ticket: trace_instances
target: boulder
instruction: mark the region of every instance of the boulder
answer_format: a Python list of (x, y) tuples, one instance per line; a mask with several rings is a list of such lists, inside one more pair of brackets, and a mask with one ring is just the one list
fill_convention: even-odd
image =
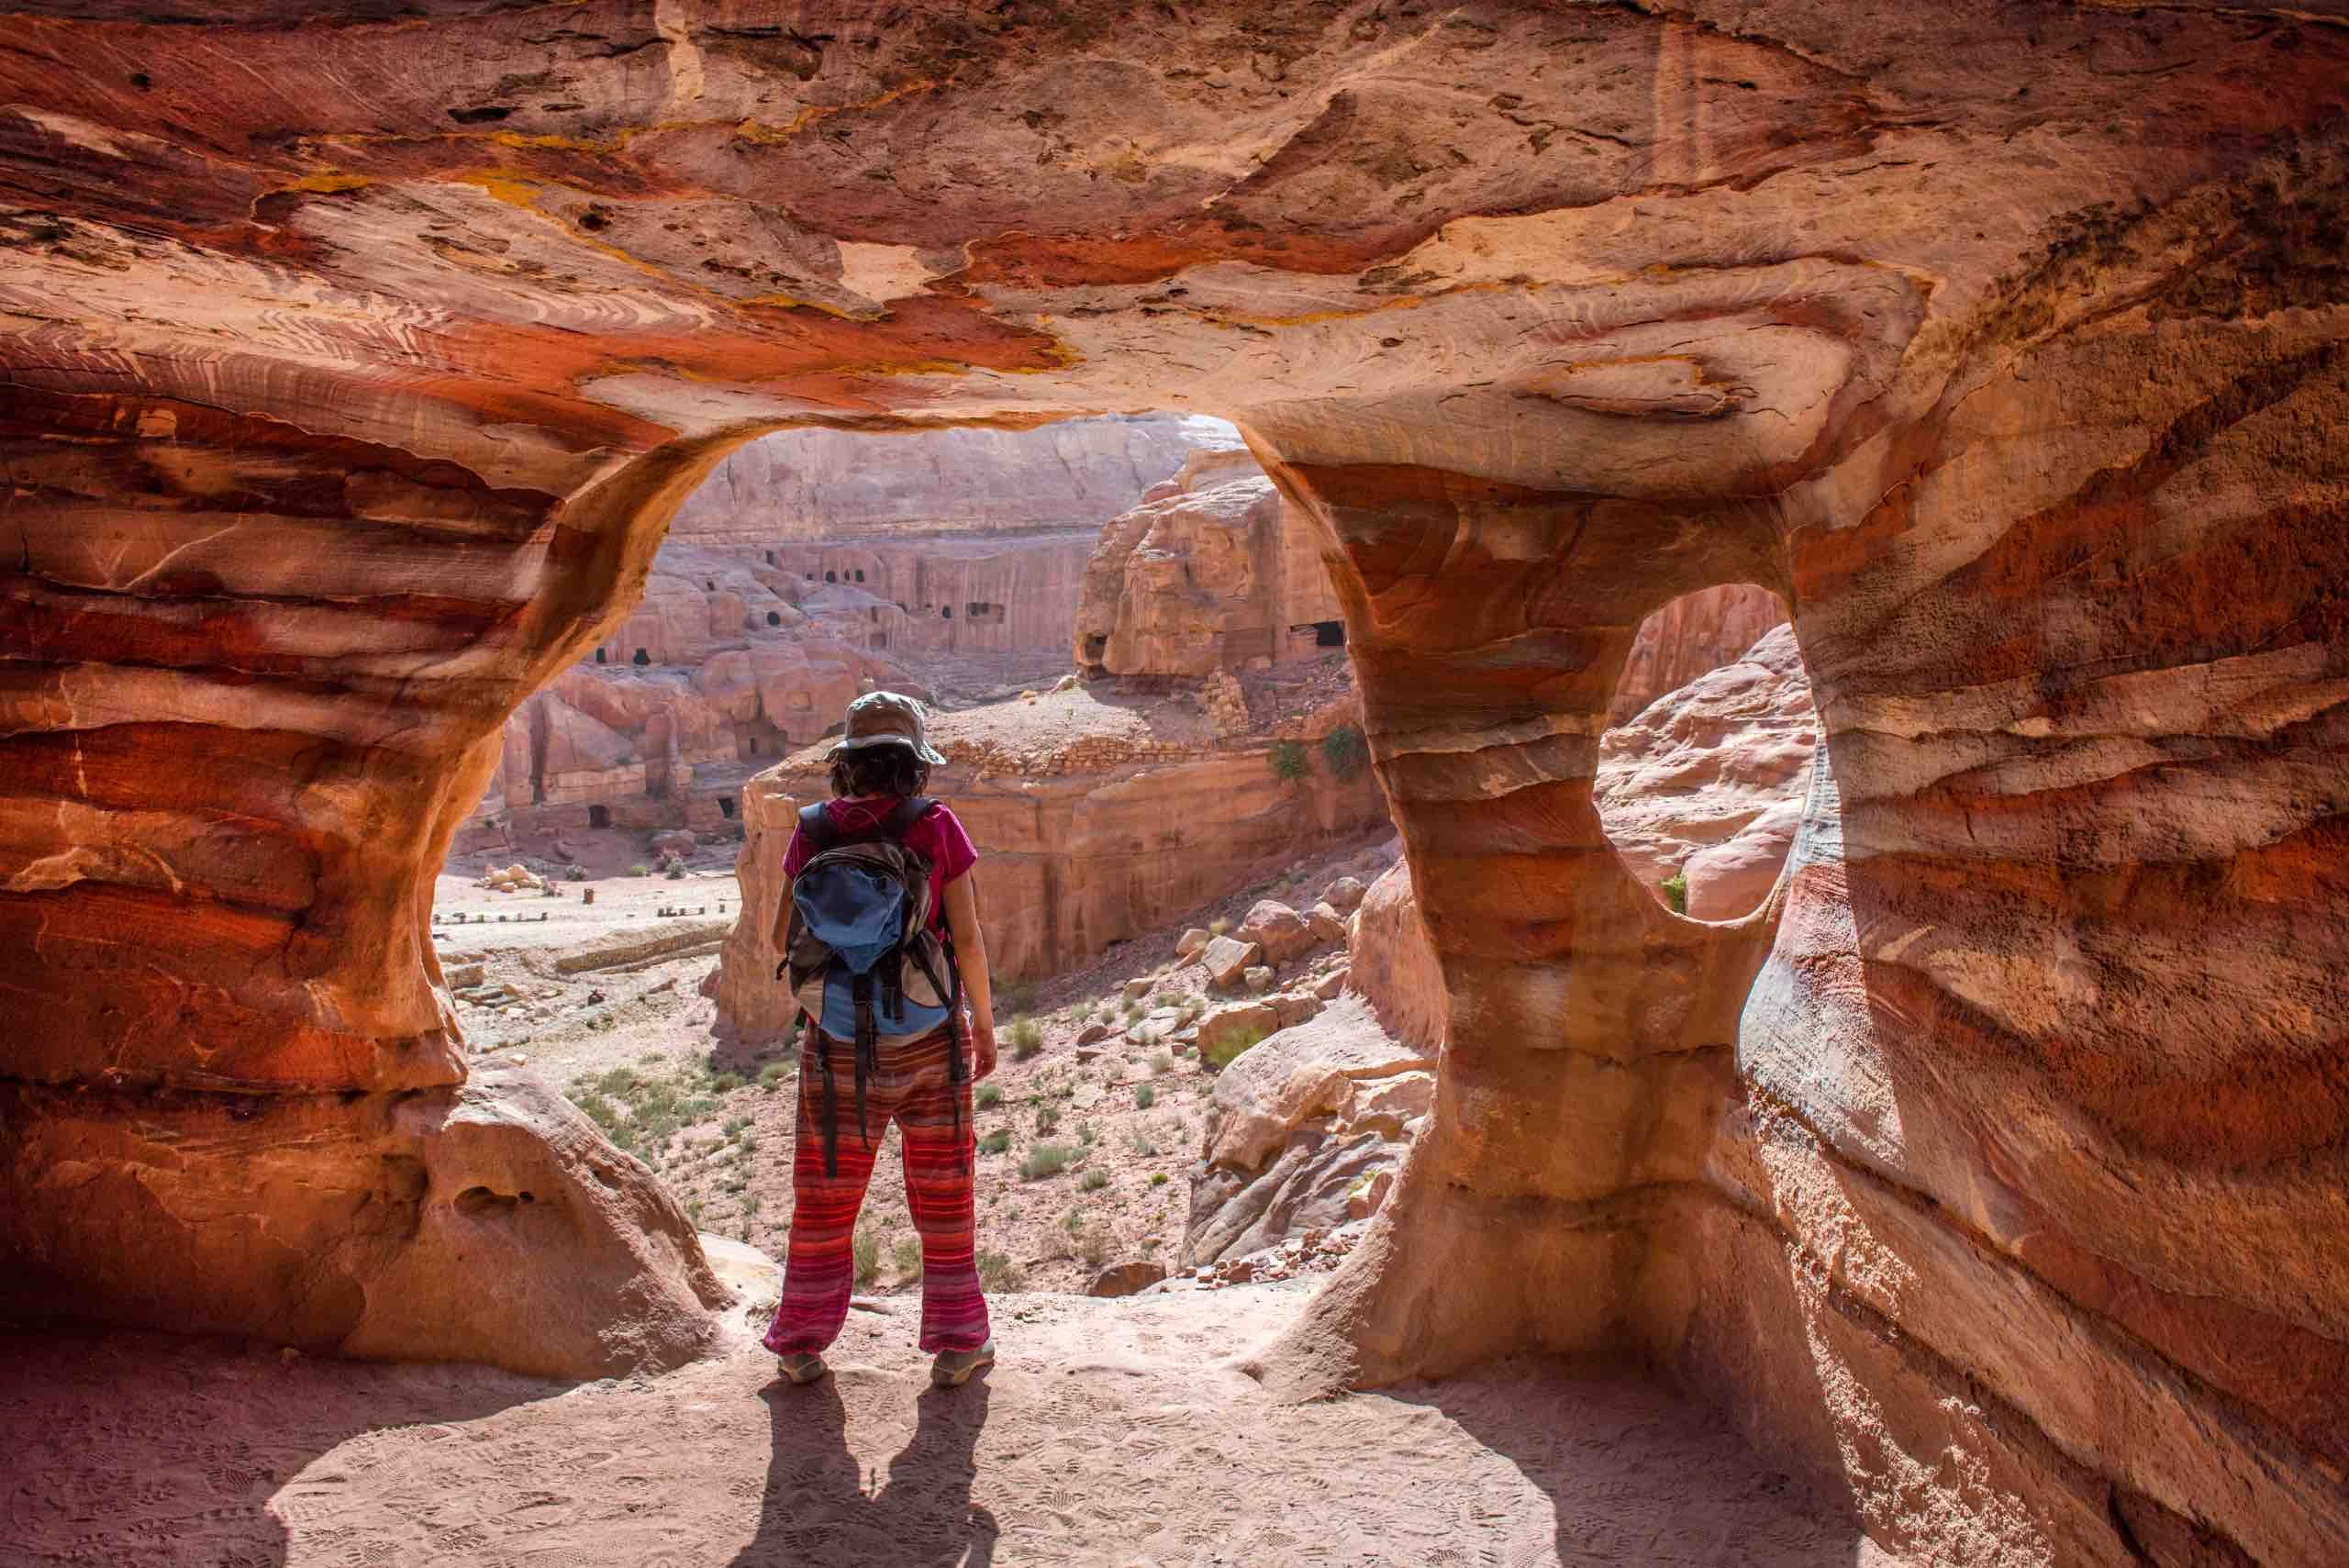
[(1196, 956), (1205, 949), (1212, 940), (1212, 933), (1203, 929), (1194, 928), (1186, 931), (1176, 943), (1175, 951), (1178, 960), (1188, 960)]
[(1348, 984), (1367, 1001), (1385, 1029), (1422, 1050), (1432, 1051), (1443, 1038), (1449, 1006), (1442, 971), (1416, 906), (1408, 862), (1399, 862), (1372, 884), (1354, 916)]
[(1124, 1000), (1133, 1002), (1144, 1000), (1152, 992), (1155, 983), (1152, 978), (1145, 976), (1128, 980), (1121, 988), (1121, 994)]
[(1267, 898), (1253, 905), (1235, 933), (1239, 940), (1259, 945), (1269, 962), (1278, 965), (1309, 951), (1318, 943), (1315, 932), (1308, 921), (1290, 906)]
[(1349, 940), (1349, 922), (1334, 906), (1325, 901), (1317, 904), (1304, 916), (1313, 938), (1313, 945), (1317, 947), (1342, 944)]
[(1222, 1067), (1281, 1028), (1279, 1009), (1269, 1001), (1230, 1004), (1209, 1011), (1198, 1022), (1196, 1041), (1202, 1062), (1214, 1067)]
[(1275, 979), (1275, 972), (1268, 966), (1252, 966), (1242, 972), (1242, 982), (1245, 989), (1252, 993), (1261, 994), (1269, 990)]
[(1342, 1223), (1377, 1174), (1395, 1171), (1433, 1094), (1433, 1062), (1419, 1049), (1388, 1037), (1362, 998), (1343, 996), (1309, 1019), (1278, 1030), (1231, 1061), (1216, 1081), (1202, 1143), (1203, 1174), (1196, 1180), (1182, 1262), (1197, 1265), (1255, 1251), (1311, 1229)]
[(1203, 951), (1201, 960), (1212, 984), (1226, 988), (1237, 985), (1247, 969), (1259, 965), (1264, 951), (1257, 944), (1230, 936), (1213, 938)]
[(1314, 984), (1311, 993), (1317, 999), (1326, 1002), (1335, 999), (1347, 986), (1351, 973), (1349, 968), (1341, 966), (1329, 972)]
[(1089, 1046), (1107, 1039), (1114, 1032), (1111, 1024), (1097, 1021), (1085, 1025), (1075, 1037), (1075, 1045)]
[(675, 857), (681, 859), (691, 856), (698, 848), (697, 837), (689, 829), (672, 829), (654, 834), (651, 840), (650, 849), (655, 857)]
[(1362, 902), (1366, 891), (1365, 885), (1358, 879), (1350, 875), (1340, 877), (1331, 882), (1322, 894), (1321, 900), (1341, 916), (1351, 914)]
[(1740, 917), (1759, 906), (1779, 877), (1802, 815), (1802, 802), (1797, 797), (1776, 802), (1725, 842), (1697, 851), (1680, 867), (1685, 883), (1686, 914), (1695, 919), (1720, 920)]
[(1097, 1274), (1087, 1287), (1086, 1295), (1096, 1297), (1115, 1297), (1131, 1296), (1166, 1278), (1168, 1272), (1163, 1263), (1152, 1260), (1132, 1260), (1110, 1265)]

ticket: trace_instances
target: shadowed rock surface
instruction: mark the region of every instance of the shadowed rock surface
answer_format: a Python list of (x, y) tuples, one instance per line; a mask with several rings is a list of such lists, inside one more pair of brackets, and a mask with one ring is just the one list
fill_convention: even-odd
[[(1927, 1560), (2129, 1563), (2169, 1546), (2282, 1564), (2347, 1558), (2349, 1012), (2349, 35), (2340, 7), (1757, 5), (1007, 11), (818, 7), (774, 29), (692, 1), (489, 7), (429, 0), (394, 17), (197, 5), (169, 19), (96, 1), (0, 21), (5, 338), (0, 896), (12, 1095), (42, 1096), (13, 1166), (43, 1200), (0, 1209), (9, 1278), (38, 1255), (58, 1311), (160, 1320), (112, 1252), (204, 1223), (153, 1208), (128, 1232), (137, 1131), (188, 1095), (300, 1118), (458, 1084), (462, 1055), (425, 933), (429, 874), (495, 771), (506, 715), (627, 617), (677, 503), (740, 439), (793, 423), (910, 427), (1161, 407), (1224, 415), (1316, 530), (1450, 1010), (1433, 1118), (1368, 1238), (1262, 1368), (1292, 1388), (1436, 1375), (1513, 1348), (1638, 1355), (1738, 1414), (1775, 1455), (1829, 1482), (1877, 1539)], [(1607, 845), (1591, 796), (1598, 739), (1642, 617), (1680, 593), (1731, 583), (1787, 598), (1826, 742), (1783, 894), (1743, 920), (1698, 925), (1664, 909)], [(191, 1141), (174, 1179), (228, 1191), (242, 1151)], [(195, 1289), (242, 1294), (241, 1261), (187, 1243)], [(337, 1181), (372, 1192), (392, 1173), (357, 1151)], [(552, 1245), (521, 1265), (558, 1280), (578, 1265)], [(291, 1287), (242, 1297), (294, 1322)]]

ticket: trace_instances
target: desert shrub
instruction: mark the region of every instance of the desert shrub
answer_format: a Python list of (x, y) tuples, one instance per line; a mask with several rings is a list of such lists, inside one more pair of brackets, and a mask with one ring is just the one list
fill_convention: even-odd
[(1686, 915), (1687, 906), (1687, 884), (1684, 871), (1675, 871), (1671, 876), (1663, 880), (1661, 885), (1665, 895), (1667, 905), (1675, 914)]
[(1129, 1146), (1144, 1158), (1154, 1158), (1159, 1152), (1156, 1143), (1144, 1128), (1137, 1126), (1129, 1131), (1128, 1138)]
[(1042, 1142), (1034, 1145), (1019, 1167), (1022, 1179), (1036, 1180), (1062, 1174), (1078, 1158), (1078, 1151), (1064, 1144)]
[(1245, 1028), (1211, 1044), (1203, 1036), (1199, 1048), (1202, 1061), (1219, 1070), (1266, 1038), (1266, 1031), (1259, 1028)]
[(644, 862), (640, 862), (631, 863), (629, 869), (629, 875), (636, 877), (642, 877), (650, 874), (650, 867)]
[(1170, 1051), (1161, 1051), (1152, 1055), (1149, 1063), (1151, 1072), (1154, 1074), (1162, 1075), (1173, 1070), (1175, 1064), (1174, 1059)]
[(757, 1081), (761, 1088), (770, 1091), (776, 1089), (793, 1073), (793, 1064), (783, 1060), (765, 1064), (760, 1071)]
[(1361, 773), (1369, 761), (1369, 753), (1364, 734), (1361, 728), (1353, 725), (1341, 725), (1324, 736), (1319, 745), (1330, 775), (1341, 781), (1351, 780)]
[(728, 1118), (721, 1129), (723, 1138), (729, 1142), (740, 1136), (750, 1127), (749, 1118), (740, 1116)]
[(879, 1232), (872, 1228), (861, 1228), (853, 1234), (852, 1246), (855, 1282), (860, 1285), (871, 1284), (878, 1276), (884, 1242)]
[(620, 1117), (618, 1107), (603, 1095), (591, 1089), (577, 1096), (574, 1102), (579, 1109), (607, 1133), (618, 1123)]
[(1007, 1009), (1016, 1014), (1034, 1012), (1039, 989), (1033, 981), (1021, 981), (998, 988), (996, 994), (1003, 1002)]
[(1309, 757), (1303, 743), (1293, 740), (1282, 740), (1274, 742), (1269, 751), (1269, 763), (1275, 777), (1284, 782), (1295, 782), (1307, 777), (1310, 770)]
[(1208, 923), (1208, 929), (1212, 935), (1217, 936), (1228, 935), (1233, 928), (1233, 923), (1230, 918), (1224, 917), (1217, 917)]
[(917, 1234), (898, 1238), (892, 1247), (892, 1261), (896, 1273), (900, 1279), (912, 1277), (919, 1272), (922, 1259), (920, 1241)]
[(1108, 1261), (1111, 1248), (1111, 1238), (1107, 1232), (1097, 1229), (1087, 1232), (1080, 1240), (1080, 1255), (1089, 1267), (1099, 1268)]
[(1097, 1192), (1107, 1188), (1110, 1184), (1111, 1178), (1106, 1171), (1097, 1170), (1086, 1171), (1080, 1179), (1080, 1190), (1086, 1192)]
[(998, 1106), (1003, 1098), (1003, 1092), (999, 1084), (993, 1083), (985, 1083), (979, 1085), (974, 1094), (974, 1104), (978, 1109), (988, 1109)]
[(1001, 1154), (1008, 1151), (1013, 1136), (1008, 1129), (997, 1129), (981, 1137), (976, 1143), (979, 1152), (985, 1154)]
[(632, 1093), (640, 1081), (639, 1076), (632, 1069), (622, 1066), (610, 1069), (596, 1081), (596, 1088), (607, 1095), (624, 1097)]
[(740, 1200), (742, 1213), (745, 1218), (754, 1218), (763, 1206), (763, 1200), (756, 1192), (745, 1192)]
[(721, 1095), (732, 1092), (744, 1086), (745, 1080), (738, 1074), (729, 1072), (716, 1074), (710, 1081), (711, 1092)]
[(1035, 1114), (1035, 1130), (1040, 1136), (1052, 1132), (1057, 1128), (1060, 1114), (1055, 1106), (1044, 1105), (1037, 1107)]
[(976, 1259), (977, 1268), (983, 1289), (1000, 1292), (1018, 1289), (1024, 1281), (1024, 1273), (1005, 1253), (991, 1251), (979, 1252)]
[(1015, 1018), (1007, 1033), (1007, 1037), (1014, 1061), (1028, 1061), (1041, 1051), (1044, 1040), (1042, 1027), (1033, 1017), (1022, 1014)]
[(682, 862), (673, 859), (668, 862), (663, 875), (669, 880), (684, 880), (686, 875), (686, 869)]
[(1163, 1171), (1154, 1173), (1150, 1176), (1150, 1185), (1155, 1187), (1166, 1184), (1170, 1179), (1168, 1173)]
[(1080, 1124), (1077, 1130), (1081, 1143), (1088, 1148), (1096, 1142), (1098, 1135), (1097, 1129), (1093, 1123), (1088, 1121)]
[(1137, 1109), (1148, 1109), (1155, 1103), (1156, 1092), (1153, 1084), (1144, 1084), (1138, 1086), (1135, 1091), (1134, 1101)]

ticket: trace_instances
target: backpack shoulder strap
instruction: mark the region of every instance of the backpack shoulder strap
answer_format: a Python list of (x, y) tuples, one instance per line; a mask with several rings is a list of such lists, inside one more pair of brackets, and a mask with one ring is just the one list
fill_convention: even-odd
[(833, 847), (839, 836), (824, 802), (819, 801), (802, 808), (797, 815), (798, 828), (808, 841), (811, 854), (820, 853)]
[(883, 826), (883, 830), (891, 840), (900, 842), (910, 830), (938, 807), (940, 803), (932, 797), (910, 796), (903, 799), (895, 806)]

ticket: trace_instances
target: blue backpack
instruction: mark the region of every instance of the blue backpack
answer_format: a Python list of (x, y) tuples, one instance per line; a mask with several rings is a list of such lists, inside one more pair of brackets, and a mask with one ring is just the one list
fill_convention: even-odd
[[(958, 1085), (966, 1080), (960, 1033), (961, 984), (950, 940), (931, 929), (930, 864), (902, 840), (939, 803), (918, 795), (900, 801), (885, 818), (863, 832), (843, 832), (821, 802), (800, 811), (797, 825), (813, 851), (792, 882), (793, 910), (779, 973), (800, 995), (820, 976), (820, 1004), (802, 1006), (813, 1022), (822, 1082), (822, 1123), (827, 1174), (837, 1174), (837, 1112), (830, 1051), (835, 1041), (852, 1044), (856, 1106), (861, 1138), (870, 1146), (866, 1115), (867, 1084), (882, 1036), (918, 1037), (949, 1025), (950, 1081)], [(953, 1096), (954, 1134), (960, 1146), (960, 1093)]]

